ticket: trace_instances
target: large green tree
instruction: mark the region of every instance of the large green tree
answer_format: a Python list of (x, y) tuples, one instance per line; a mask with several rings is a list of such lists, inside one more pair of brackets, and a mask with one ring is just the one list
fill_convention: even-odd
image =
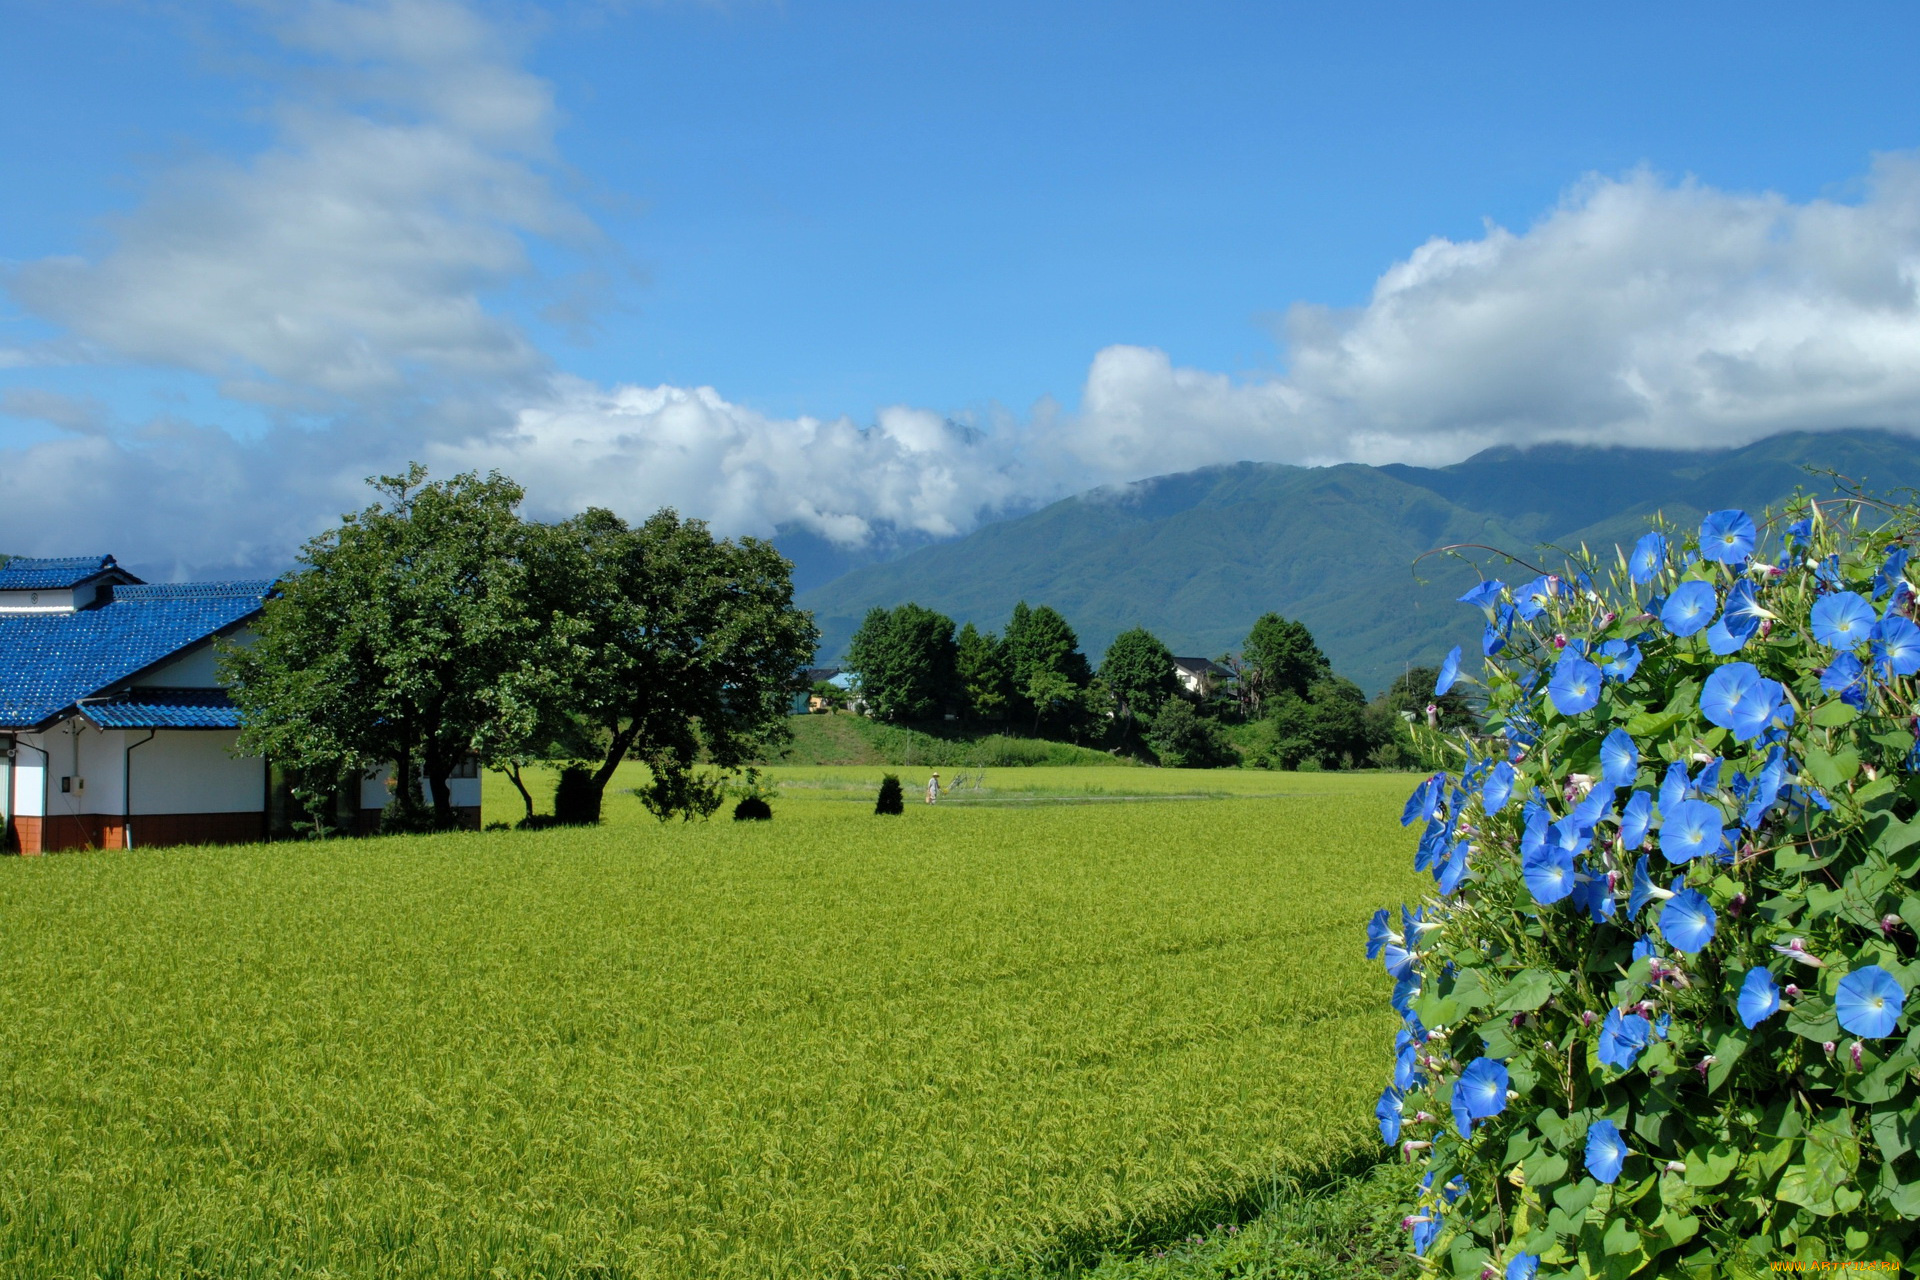
[(1171, 652), (1157, 637), (1143, 628), (1135, 628), (1117, 635), (1104, 656), (1099, 673), (1114, 701), (1115, 723), (1122, 741), (1131, 740), (1139, 725), (1151, 723), (1164, 704), (1178, 689)]
[(1331, 664), (1303, 623), (1269, 612), (1256, 620), (1243, 646), (1241, 679), (1250, 691), (1256, 713), (1260, 712), (1267, 700), (1285, 694), (1306, 697), (1312, 684), (1332, 674)]
[(543, 608), (565, 623), (569, 649), (553, 691), (576, 722), (591, 729), (601, 750), (589, 764), (584, 818), (595, 818), (605, 789), (622, 761), (636, 757), (648, 766), (652, 780), (639, 798), (659, 818), (708, 816), (724, 798), (721, 782), (695, 769), (703, 757), (722, 771), (735, 770), (784, 737), (791, 696), (804, 687), (804, 671), (819, 638), (810, 616), (792, 604), (791, 566), (770, 544), (757, 538), (716, 539), (705, 523), (664, 509), (634, 527), (609, 510), (594, 509), (550, 529), (543, 539), (534, 586)]
[(268, 601), (247, 645), (222, 646), (222, 677), (242, 715), (241, 750), (271, 758), (309, 781), (303, 798), (316, 814), (343, 773), (391, 762), (401, 809), (410, 807), (423, 777), (431, 797), (433, 825), (454, 825), (449, 776), (487, 733), (531, 733), (539, 701), (565, 644), (565, 628), (546, 627), (528, 603), (528, 529), (515, 514), (523, 490), (499, 474), (465, 474), (429, 484), (425, 468), (415, 463), (406, 474), (369, 480), (381, 499), (303, 546), (298, 564)]
[(956, 678), (970, 718), (989, 719), (1004, 715), (1012, 695), (1012, 677), (1006, 646), (994, 632), (980, 632), (971, 621), (960, 629), (956, 644)]
[(1049, 720), (1065, 728), (1080, 706), (1078, 695), (1092, 683), (1092, 668), (1080, 650), (1076, 633), (1060, 614), (1048, 606), (1030, 607), (1023, 600), (1015, 605), (1005, 636), (1015, 711), (1032, 717), (1036, 733)]
[(845, 665), (858, 676), (862, 695), (877, 718), (893, 721), (925, 720), (937, 717), (956, 699), (956, 645), (951, 618), (910, 602), (893, 609), (871, 609), (850, 644)]

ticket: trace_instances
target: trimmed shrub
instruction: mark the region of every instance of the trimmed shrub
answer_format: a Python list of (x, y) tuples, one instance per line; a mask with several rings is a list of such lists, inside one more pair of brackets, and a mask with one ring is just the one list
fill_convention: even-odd
[[(1711, 513), (1694, 536), (1652, 531), (1607, 570), (1589, 560), (1515, 588), (1488, 580), (1461, 598), (1484, 611), (1489, 738), (1452, 738), (1456, 767), (1421, 782), (1402, 818), (1422, 825), (1415, 867), (1434, 873), (1437, 892), (1420, 910), (1374, 916), (1367, 945), (1396, 979), (1392, 1003), (1404, 1021), (1377, 1116), (1384, 1141), (1427, 1168), (1407, 1225), (1429, 1267), (1457, 1276), (1728, 1274), (1786, 1259), (1920, 1264), (1920, 1031), (1907, 1015), (1920, 921), (1920, 792), (1913, 721), (1920, 638), (1906, 565), (1920, 511), (1854, 500), (1819, 507), (1804, 501), (1762, 527), (1737, 510)], [(1459, 671), (1457, 648), (1439, 675), (1443, 693)]]
[(749, 795), (740, 800), (733, 809), (732, 816), (734, 821), (761, 821), (770, 820), (773, 815), (770, 806), (765, 799), (755, 795)]
[(591, 778), (587, 770), (579, 766), (569, 765), (562, 770), (557, 781), (553, 805), (553, 820), (556, 825), (594, 825), (600, 822), (601, 795), (591, 784)]
[(902, 815), (904, 811), (904, 800), (902, 787), (898, 775), (888, 774), (883, 777), (879, 790), (874, 811), (876, 815)]

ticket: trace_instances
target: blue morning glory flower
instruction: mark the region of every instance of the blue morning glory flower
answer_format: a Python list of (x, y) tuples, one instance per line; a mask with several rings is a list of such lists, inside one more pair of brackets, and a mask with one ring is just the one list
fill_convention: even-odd
[(1660, 911), (1659, 922), (1662, 935), (1671, 946), (1685, 954), (1697, 954), (1715, 937), (1717, 918), (1707, 898), (1697, 890), (1685, 889), (1669, 899)]
[(1681, 800), (1666, 810), (1661, 830), (1659, 848), (1669, 863), (1683, 863), (1701, 855), (1715, 853), (1726, 839), (1722, 812), (1710, 802), (1699, 800)]
[(1505, 1110), (1510, 1076), (1504, 1062), (1481, 1056), (1463, 1070), (1452, 1092), (1451, 1107), (1462, 1138), (1471, 1136), (1468, 1122), (1487, 1119)]
[(1419, 1072), (1418, 1045), (1410, 1042), (1399, 1050), (1396, 1058), (1393, 1082), (1395, 1088), (1404, 1092), (1423, 1082), (1424, 1078)]
[(1575, 886), (1575, 868), (1573, 854), (1556, 843), (1546, 845), (1533, 854), (1523, 858), (1522, 866), (1523, 878), (1536, 902), (1547, 905), (1560, 901), (1572, 893)]
[(1712, 622), (1718, 602), (1713, 585), (1709, 582), (1696, 580), (1683, 583), (1670, 594), (1660, 612), (1661, 623), (1676, 637), (1690, 637), (1706, 627)]
[(1665, 815), (1677, 804), (1687, 798), (1691, 786), (1685, 763), (1681, 761), (1673, 761), (1664, 773), (1659, 793), (1660, 812)]
[(1629, 576), (1634, 583), (1643, 585), (1653, 580), (1665, 565), (1666, 541), (1662, 534), (1656, 531), (1643, 535), (1637, 542), (1629, 559)]
[(1759, 604), (1752, 582), (1743, 578), (1730, 590), (1722, 611), (1722, 621), (1728, 631), (1743, 638), (1750, 636), (1756, 632), (1762, 622), (1774, 616)]
[(1588, 1130), (1585, 1152), (1585, 1162), (1588, 1172), (1599, 1182), (1610, 1185), (1616, 1182), (1622, 1171), (1624, 1159), (1630, 1154), (1614, 1122), (1606, 1119), (1593, 1121)]
[(1717, 656), (1728, 656), (1743, 649), (1751, 636), (1731, 633), (1723, 619), (1714, 623), (1705, 634), (1710, 651)]
[(1460, 646), (1454, 646), (1445, 658), (1439, 671), (1434, 690), (1434, 696), (1438, 697), (1447, 693), (1458, 679), (1461, 656)]
[(1746, 742), (1759, 735), (1771, 720), (1778, 704), (1784, 698), (1784, 690), (1780, 683), (1764, 678), (1752, 663), (1738, 662), (1717, 667), (1708, 677), (1699, 696), (1702, 714), (1711, 723), (1729, 730), (1737, 741)]
[(1871, 636), (1871, 654), (1874, 667), (1883, 677), (1912, 675), (1920, 671), (1920, 627), (1902, 617), (1891, 615), (1876, 624)]
[(1652, 938), (1643, 936), (1636, 941), (1631, 954), (1633, 960), (1647, 959), (1657, 955), (1657, 946)]
[(1410, 970), (1396, 981), (1391, 1000), (1392, 1007), (1405, 1018), (1412, 1017), (1412, 1003), (1420, 997), (1422, 990), (1421, 975), (1415, 970)]
[(1633, 791), (1622, 812), (1620, 828), (1620, 837), (1623, 847), (1628, 851), (1638, 850), (1644, 843), (1652, 822), (1652, 796), (1644, 790)]
[(1450, 854), (1435, 870), (1435, 877), (1440, 891), (1444, 896), (1455, 893), (1467, 874), (1469, 845), (1467, 840), (1461, 840), (1453, 848)]
[(1864, 1039), (1880, 1039), (1892, 1033), (1905, 1002), (1906, 992), (1892, 975), (1878, 965), (1869, 965), (1850, 972), (1839, 981), (1835, 996), (1835, 1010), (1841, 1027)]
[(1844, 591), (1827, 595), (1816, 602), (1811, 611), (1810, 620), (1814, 639), (1823, 645), (1843, 650), (1852, 650), (1869, 639), (1877, 620), (1871, 605), (1856, 592)]
[(1388, 911), (1383, 908), (1376, 911), (1370, 919), (1367, 928), (1367, 947), (1366, 958), (1370, 961), (1378, 958), (1383, 948), (1394, 936), (1390, 927), (1390, 919)]
[(1601, 745), (1599, 756), (1602, 768), (1602, 780), (1604, 785), (1611, 787), (1630, 786), (1638, 770), (1640, 756), (1634, 740), (1623, 728), (1616, 727), (1607, 734)]
[(1623, 682), (1630, 680), (1637, 671), (1643, 657), (1639, 648), (1625, 640), (1616, 640), (1605, 641), (1597, 651), (1596, 660), (1605, 678), (1612, 681)]
[(1706, 796), (1718, 789), (1720, 775), (1725, 764), (1724, 758), (1716, 757), (1703, 766), (1699, 774), (1693, 781), (1692, 790), (1696, 795)]
[(1417, 819), (1424, 821), (1431, 820), (1442, 791), (1445, 774), (1434, 774), (1419, 784), (1409, 798), (1402, 814), (1401, 823), (1404, 828)]
[(1487, 814), (1497, 813), (1508, 804), (1512, 796), (1516, 772), (1510, 763), (1502, 761), (1490, 772), (1482, 791), (1483, 808)]
[(1548, 575), (1542, 575), (1515, 592), (1515, 610), (1520, 618), (1530, 621), (1540, 616), (1556, 592), (1558, 578)]
[(1593, 867), (1578, 873), (1575, 900), (1579, 909), (1584, 910), (1596, 924), (1604, 923), (1616, 913), (1617, 904), (1610, 890), (1608, 872), (1602, 867)]
[(1480, 652), (1491, 658), (1507, 646), (1507, 631), (1513, 630), (1513, 604), (1500, 604), (1500, 620), (1486, 624), (1486, 629), (1480, 632)]
[(1594, 829), (1609, 816), (1613, 807), (1614, 789), (1602, 783), (1595, 785), (1571, 814), (1563, 822), (1569, 823), (1581, 838), (1571, 847), (1582, 848), (1591, 843)]
[(1883, 593), (1890, 589), (1896, 589), (1903, 581), (1904, 570), (1910, 554), (1907, 548), (1896, 545), (1890, 548), (1884, 561), (1873, 582), (1872, 591), (1873, 598), (1877, 600)]
[(1777, 1012), (1780, 1007), (1779, 992), (1771, 973), (1763, 967), (1757, 967), (1749, 970), (1742, 984), (1737, 1001), (1737, 1009), (1744, 1026), (1751, 1029)]
[(1577, 715), (1592, 708), (1598, 701), (1602, 683), (1601, 673), (1594, 664), (1569, 651), (1561, 654), (1548, 688), (1548, 695), (1555, 710), (1563, 716)]
[(1812, 518), (1806, 517), (1795, 521), (1788, 525), (1787, 534), (1789, 541), (1811, 537), (1812, 525)]
[(1650, 1029), (1647, 1019), (1637, 1014), (1622, 1014), (1618, 1008), (1610, 1009), (1603, 1023), (1597, 1047), (1597, 1056), (1603, 1064), (1623, 1071), (1631, 1069), (1648, 1044)]
[(1636, 862), (1630, 884), (1630, 893), (1628, 907), (1629, 917), (1637, 916), (1639, 912), (1656, 894), (1649, 873), (1649, 855), (1642, 854)]
[(1423, 1256), (1440, 1232), (1441, 1222), (1429, 1213), (1415, 1217), (1411, 1230), (1411, 1239), (1412, 1249), (1417, 1257)]
[(1486, 609), (1496, 602), (1505, 586), (1501, 580), (1484, 580), (1458, 598), (1459, 602)]
[(1383, 1142), (1390, 1147), (1397, 1145), (1401, 1132), (1404, 1106), (1401, 1094), (1390, 1086), (1382, 1092), (1376, 1104), (1375, 1113)]
[(1526, 813), (1519, 850), (1524, 861), (1545, 847), (1550, 829), (1548, 815), (1545, 809), (1530, 804)]
[(1504, 1280), (1536, 1280), (1540, 1263), (1540, 1256), (1529, 1253), (1519, 1253), (1510, 1258), (1504, 1273)]
[(1400, 941), (1390, 941), (1382, 947), (1381, 957), (1388, 974), (1396, 979), (1404, 978), (1414, 971), (1415, 961), (1411, 951)]
[[(1825, 668), (1821, 675), (1820, 686), (1824, 693), (1840, 693), (1844, 700), (1856, 706), (1864, 706), (1865, 666), (1850, 653), (1842, 652)], [(1855, 704), (1849, 694), (1861, 694), (1859, 702)]]
[(1706, 560), (1735, 565), (1744, 563), (1752, 553), (1757, 535), (1755, 523), (1744, 511), (1730, 509), (1712, 512), (1703, 520), (1699, 534), (1700, 555)]

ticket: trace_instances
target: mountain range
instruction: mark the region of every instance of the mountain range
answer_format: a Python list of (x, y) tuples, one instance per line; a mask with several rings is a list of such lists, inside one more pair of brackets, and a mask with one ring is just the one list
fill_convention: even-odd
[[(1490, 449), (1449, 467), (1236, 463), (1093, 490), (955, 538), (854, 568), (798, 595), (822, 629), (821, 659), (836, 660), (868, 608), (914, 601), (985, 629), (1002, 629), (1016, 601), (1052, 605), (1072, 623), (1094, 661), (1119, 632), (1144, 625), (1178, 653), (1211, 657), (1238, 648), (1253, 620), (1268, 610), (1305, 621), (1340, 673), (1377, 692), (1410, 666), (1435, 666), (1451, 644), (1477, 645), (1480, 615), (1453, 600), (1477, 578), (1470, 564), (1425, 553), (1450, 544), (1481, 544), (1545, 566), (1557, 548), (1629, 546), (1658, 514), (1685, 527), (1715, 508), (1741, 507), (1757, 515), (1802, 489), (1821, 497), (1834, 491), (1833, 471), (1880, 494), (1920, 485), (1920, 441), (1881, 431), (1784, 433), (1735, 450), (1673, 451), (1562, 445)], [(1532, 575), (1482, 551), (1470, 554), (1496, 576)]]

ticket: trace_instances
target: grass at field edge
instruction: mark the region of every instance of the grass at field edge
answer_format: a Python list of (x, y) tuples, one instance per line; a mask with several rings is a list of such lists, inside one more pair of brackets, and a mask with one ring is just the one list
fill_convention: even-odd
[(1301, 1179), (1281, 1178), (1155, 1223), (1143, 1223), (1123, 1249), (1112, 1245), (1099, 1252), (1061, 1250), (1049, 1258), (977, 1268), (964, 1274), (968, 1280), (1391, 1280), (1416, 1274), (1400, 1222), (1416, 1190), (1412, 1169), (1393, 1162), (1379, 1162), (1371, 1153), (1354, 1156)]

